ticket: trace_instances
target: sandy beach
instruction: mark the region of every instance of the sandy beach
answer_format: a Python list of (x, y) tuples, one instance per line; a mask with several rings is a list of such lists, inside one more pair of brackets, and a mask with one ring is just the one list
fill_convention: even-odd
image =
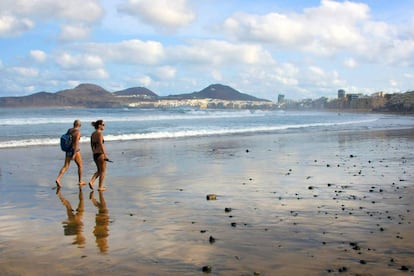
[[(205, 273), (220, 275), (404, 275), (414, 273), (414, 129), (403, 130), (340, 132), (314, 132), (153, 140), (114, 142), (105, 143), (109, 156), (115, 162), (108, 164), (105, 193), (91, 192), (87, 185), (80, 189), (77, 184), (76, 166), (73, 162), (62, 180), (62, 189), (56, 191), (54, 181), (63, 162), (64, 155), (57, 146), (53, 146), (1, 149), (0, 172), (0, 275), (199, 275)], [(84, 180), (88, 181), (95, 169), (88, 143), (81, 143), (84, 165)], [(209, 194), (216, 195), (216, 200), (206, 200)]]

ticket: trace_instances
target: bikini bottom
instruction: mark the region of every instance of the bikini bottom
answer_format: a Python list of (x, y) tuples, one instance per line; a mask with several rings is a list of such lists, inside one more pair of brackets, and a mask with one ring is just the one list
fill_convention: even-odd
[(94, 161), (97, 161), (99, 158), (103, 153), (94, 153), (93, 156)]

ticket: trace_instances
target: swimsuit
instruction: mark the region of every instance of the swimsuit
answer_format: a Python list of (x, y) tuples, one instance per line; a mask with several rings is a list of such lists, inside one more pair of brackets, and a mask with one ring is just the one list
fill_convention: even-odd
[(94, 161), (97, 161), (98, 159), (103, 153), (94, 153), (93, 156)]
[[(97, 161), (98, 159), (103, 153), (94, 153), (93, 156), (94, 161)], [(98, 144), (97, 142), (93, 142), (92, 144), (92, 148), (95, 149), (96, 149), (96, 148)], [(102, 142), (104, 143), (104, 139)]]
[[(76, 153), (72, 150), (74, 149), (71, 150), (67, 152), (66, 151), (66, 156), (69, 157), (74, 157), (72, 156)], [(80, 152), (80, 149), (79, 149), (75, 152)]]

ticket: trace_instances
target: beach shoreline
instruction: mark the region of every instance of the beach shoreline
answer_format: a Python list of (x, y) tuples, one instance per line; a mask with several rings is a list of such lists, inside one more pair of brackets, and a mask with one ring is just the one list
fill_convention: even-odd
[[(191, 275), (202, 273), (203, 268), (217, 275), (327, 275), (334, 273), (403, 275), (414, 272), (412, 224), (414, 217), (414, 129), (370, 130), (237, 135), (153, 140), (106, 142), (108, 156), (115, 162), (108, 164), (106, 184), (108, 190), (101, 194), (86, 187), (79, 191), (77, 184), (76, 167), (73, 163), (62, 180), (63, 187), (58, 194), (53, 184), (63, 161), (63, 153), (55, 146), (0, 149), (4, 157), (0, 162), (0, 226), (0, 266), (6, 275), (36, 275), (54, 273), (67, 275), (92, 274), (109, 274)], [(84, 161), (85, 181), (89, 179), (95, 169), (88, 145), (80, 144)], [(106, 202), (104, 210), (97, 207), (95, 202)], [(208, 194), (216, 194), (216, 200), (206, 200)], [(71, 209), (61, 203), (70, 202)], [(79, 205), (85, 209), (79, 215)]]

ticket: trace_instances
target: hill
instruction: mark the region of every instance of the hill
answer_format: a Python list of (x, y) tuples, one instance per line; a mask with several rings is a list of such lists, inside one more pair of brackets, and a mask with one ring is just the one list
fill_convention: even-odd
[(72, 89), (68, 89), (56, 92), (57, 93), (42, 92), (20, 97), (0, 97), (0, 107), (64, 107), (68, 106), (75, 107), (117, 107), (121, 106), (121, 102), (111, 93), (99, 86), (92, 84), (81, 84)]
[(62, 106), (72, 105), (71, 101), (65, 97), (54, 93), (44, 92), (39, 92), (34, 94), (26, 96), (18, 97), (0, 97), (0, 107), (43, 107), (59, 105)]
[(180, 99), (204, 99), (206, 98), (223, 100), (230, 101), (267, 101), (269, 100), (260, 99), (250, 95), (242, 93), (232, 88), (232, 87), (220, 84), (214, 84), (207, 87), (200, 91), (187, 94), (183, 94), (173, 95), (168, 96), (165, 98)]
[(119, 97), (129, 97), (138, 98), (146, 100), (153, 100), (158, 99), (158, 95), (152, 91), (144, 87), (131, 87), (133, 88), (129, 88), (119, 91), (113, 92), (113, 94)]
[(220, 84), (214, 84), (209, 86), (198, 92), (161, 97), (147, 88), (141, 87), (134, 87), (112, 93), (97, 85), (85, 83), (87, 84), (81, 84), (74, 88), (62, 90), (55, 93), (41, 92), (26, 96), (16, 97), (0, 97), (0, 107), (90, 107), (94, 108), (115, 107), (125, 106), (141, 101), (150, 104), (154, 103), (160, 100), (167, 100), (172, 99), (177, 100), (200, 99), (212, 99), (228, 101), (271, 101), (259, 99), (250, 95), (242, 93), (228, 86)]
[(121, 105), (120, 101), (114, 95), (103, 88), (97, 85), (91, 84), (81, 84), (76, 87), (72, 89), (63, 90), (55, 93), (56, 95), (66, 97), (74, 106), (97, 107), (116, 107)]

